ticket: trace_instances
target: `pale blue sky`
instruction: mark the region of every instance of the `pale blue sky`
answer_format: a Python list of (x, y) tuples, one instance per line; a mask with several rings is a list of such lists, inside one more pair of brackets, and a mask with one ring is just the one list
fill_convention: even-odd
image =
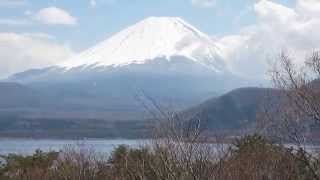
[(246, 76), (262, 76), (266, 74), (267, 67), (269, 66), (268, 59), (273, 59), (283, 49), (288, 50), (294, 53), (298, 63), (303, 62), (303, 58), (312, 50), (320, 48), (320, 0), (0, 0), (0, 77), (5, 76), (32, 68), (40, 68), (55, 65), (63, 62), (80, 52), (106, 39), (115, 33), (150, 16), (171, 16), (180, 17), (213, 38), (213, 42), (220, 50), (220, 54), (229, 68), (236, 73)]

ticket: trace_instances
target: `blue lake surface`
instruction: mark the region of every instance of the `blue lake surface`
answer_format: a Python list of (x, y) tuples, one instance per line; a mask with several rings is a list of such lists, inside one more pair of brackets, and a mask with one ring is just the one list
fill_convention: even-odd
[[(109, 155), (114, 149), (120, 145), (126, 145), (133, 148), (137, 148), (142, 146), (146, 144), (149, 140), (137, 140), (115, 139), (110, 140), (106, 139), (98, 139), (76, 140), (62, 140), (56, 139), (58, 140), (50, 139), (0, 139), (0, 155), (6, 155), (10, 153), (26, 155), (34, 154), (35, 150), (39, 149), (46, 152), (51, 151), (59, 151), (64, 149), (68, 147), (71, 147), (88, 150), (98, 153), (103, 153)], [(304, 147), (307, 151), (314, 152), (320, 152), (320, 145), (308, 145)], [(287, 144), (286, 147), (296, 147), (293, 145)], [(221, 145), (218, 148), (218, 145), (213, 145), (213, 147), (219, 149)], [(225, 148), (229, 146), (226, 143)]]
[(143, 145), (147, 140), (133, 140), (117, 139), (111, 140), (99, 139), (77, 140), (48, 140), (26, 139), (0, 139), (0, 155), (5, 155), (10, 153), (27, 155), (35, 152), (35, 150), (39, 149), (43, 151), (58, 151), (62, 150), (67, 147), (70, 146), (78, 148), (83, 148), (93, 150), (94, 152), (110, 154), (117, 146), (121, 145), (126, 145), (132, 147), (138, 147)]

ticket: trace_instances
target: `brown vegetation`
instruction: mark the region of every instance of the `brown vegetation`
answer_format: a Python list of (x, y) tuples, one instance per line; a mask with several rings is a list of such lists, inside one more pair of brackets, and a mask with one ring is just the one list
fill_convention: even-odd
[(109, 158), (104, 158), (90, 151), (78, 150), (69, 148), (59, 154), (54, 152), (48, 153), (37, 151), (34, 155), (25, 157), (14, 155), (5, 156), (6, 164), (0, 169), (0, 179), (7, 180), (110, 180), (184, 180), (204, 180), (208, 179), (229, 180), (272, 180), (277, 179), (282, 180), (291, 180), (318, 179), (317, 173), (319, 169), (315, 172), (309, 166), (317, 167), (319, 161), (309, 157), (305, 151), (301, 149), (297, 150), (291, 149), (274, 143), (258, 135), (244, 137), (236, 141), (231, 145), (222, 153), (215, 150), (215, 155), (211, 154), (207, 156), (208, 148), (196, 145), (200, 148), (194, 148), (194, 144), (187, 147), (189, 150), (181, 149), (177, 146), (173, 147), (169, 147), (167, 143), (136, 149), (132, 149), (125, 146), (120, 146), (114, 150)]

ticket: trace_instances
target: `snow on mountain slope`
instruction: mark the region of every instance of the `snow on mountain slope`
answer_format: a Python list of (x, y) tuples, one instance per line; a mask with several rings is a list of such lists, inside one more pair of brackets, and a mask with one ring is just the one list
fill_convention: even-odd
[(104, 66), (112, 66), (117, 67), (132, 64), (141, 64), (159, 57), (164, 57), (169, 61), (172, 56), (183, 56), (200, 64), (216, 72), (223, 72), (226, 68), (224, 63), (219, 56), (219, 51), (215, 46), (211, 39), (205, 34), (201, 32), (180, 18), (172, 17), (150, 17), (116, 34), (103, 42), (92, 48), (91, 48), (59, 65), (58, 66), (68, 69), (81, 66), (93, 67)]

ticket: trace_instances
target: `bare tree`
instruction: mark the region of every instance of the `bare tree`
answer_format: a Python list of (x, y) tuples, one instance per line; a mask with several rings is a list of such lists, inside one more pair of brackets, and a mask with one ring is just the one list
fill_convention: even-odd
[[(268, 106), (265, 107), (264, 116), (265, 121), (268, 127), (268, 133), (272, 132), (276, 132), (277, 138), (282, 140), (285, 142), (289, 142), (293, 143), (297, 149), (297, 151), (303, 149), (305, 153), (310, 150), (306, 148), (306, 144), (312, 144), (314, 139), (312, 133), (315, 132), (309, 129), (312, 127), (319, 128), (320, 118), (320, 51), (315, 51), (310, 56), (306, 57), (302, 66), (295, 65), (293, 60), (287, 53), (282, 52), (271, 71), (271, 77), (275, 87), (281, 91), (281, 99), (276, 100), (276, 103), (272, 103)], [(304, 163), (309, 169), (312, 172), (314, 179), (320, 179), (320, 173), (318, 172), (319, 166), (319, 161), (315, 155), (316, 151), (311, 154), (306, 153), (304, 156), (301, 156), (300, 161)]]

